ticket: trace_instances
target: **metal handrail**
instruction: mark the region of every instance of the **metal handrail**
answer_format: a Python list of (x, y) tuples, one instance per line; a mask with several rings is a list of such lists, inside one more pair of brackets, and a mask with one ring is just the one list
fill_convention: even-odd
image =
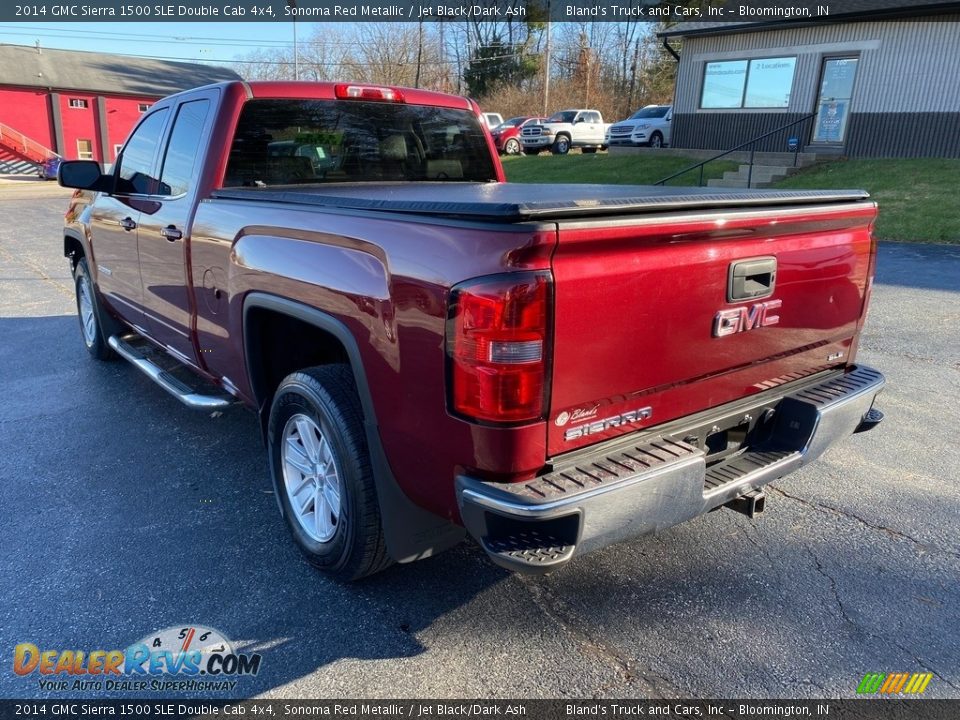
[(0, 123), (0, 145), (5, 145), (28, 158), (33, 159), (33, 156), (39, 156), (38, 162), (42, 162), (52, 157), (60, 157), (58, 153), (5, 124)]
[[(699, 168), (700, 172), (698, 186), (703, 186), (703, 169), (706, 164), (721, 158), (789, 128), (812, 119), (818, 113), (812, 113), (803, 117), (762, 134), (721, 153), (683, 169), (656, 182), (655, 185), (663, 185), (668, 181), (686, 173)], [(751, 149), (748, 174), (747, 187), (751, 185), (755, 153), (756, 149)], [(800, 143), (798, 142), (794, 152), (794, 167), (797, 166)]]

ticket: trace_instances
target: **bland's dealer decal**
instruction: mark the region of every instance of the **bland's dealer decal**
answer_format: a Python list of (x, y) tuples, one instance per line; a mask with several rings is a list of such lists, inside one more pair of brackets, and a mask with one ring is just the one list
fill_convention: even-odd
[(201, 626), (172, 626), (148, 636), (124, 649), (105, 650), (49, 649), (27, 642), (18, 644), (14, 650), (13, 670), (17, 675), (25, 677), (37, 676), (40, 690), (54, 691), (101, 690), (112, 691), (229, 691), (236, 687), (238, 677), (255, 675), (259, 672), (262, 656), (256, 653), (249, 654), (236, 652), (230, 640), (217, 630)]

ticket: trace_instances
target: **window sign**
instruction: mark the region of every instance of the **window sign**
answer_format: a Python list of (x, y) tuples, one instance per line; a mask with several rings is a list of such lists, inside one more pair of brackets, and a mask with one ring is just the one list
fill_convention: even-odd
[(751, 61), (747, 80), (744, 107), (755, 108), (765, 108), (788, 107), (793, 83), (796, 58), (783, 58), (761, 59)]
[(745, 59), (735, 61), (710, 62), (706, 64), (701, 104), (701, 108), (738, 108), (742, 106), (743, 94), (748, 64)]
[(839, 143), (843, 141), (847, 117), (847, 108), (848, 104), (847, 100), (821, 102), (817, 118), (815, 142)]

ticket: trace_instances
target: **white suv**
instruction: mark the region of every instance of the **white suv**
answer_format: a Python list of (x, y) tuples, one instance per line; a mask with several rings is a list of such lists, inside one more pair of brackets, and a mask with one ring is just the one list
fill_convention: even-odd
[(643, 145), (657, 148), (670, 145), (671, 133), (672, 105), (648, 105), (637, 111), (626, 120), (612, 124), (608, 132), (606, 144), (610, 146), (639, 146)]

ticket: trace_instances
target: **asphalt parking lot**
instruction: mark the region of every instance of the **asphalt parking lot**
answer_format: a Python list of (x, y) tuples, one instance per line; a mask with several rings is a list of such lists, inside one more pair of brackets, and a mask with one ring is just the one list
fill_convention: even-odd
[(67, 196), (61, 189), (36, 184), (0, 187), (0, 534), (0, 697), (57, 697), (12, 672), (13, 646), (26, 641), (44, 648), (121, 648), (168, 625), (199, 624), (219, 629), (245, 650), (263, 653), (261, 674), (241, 680), (230, 696), (307, 697), (851, 697), (865, 672), (932, 672), (926, 697), (960, 697), (960, 326), (960, 247), (882, 244), (871, 313), (860, 348), (860, 360), (884, 371), (889, 383), (879, 403), (887, 418), (878, 430), (849, 439), (819, 462), (773, 485), (764, 514), (754, 521), (723, 510), (660, 534), (608, 548), (543, 579), (520, 578), (501, 571), (469, 544), (422, 563), (396, 567), (359, 584), (340, 586), (314, 571), (298, 555), (278, 514), (253, 416), (241, 411), (214, 418), (189, 411), (123, 362), (97, 363), (83, 349), (60, 231)]

